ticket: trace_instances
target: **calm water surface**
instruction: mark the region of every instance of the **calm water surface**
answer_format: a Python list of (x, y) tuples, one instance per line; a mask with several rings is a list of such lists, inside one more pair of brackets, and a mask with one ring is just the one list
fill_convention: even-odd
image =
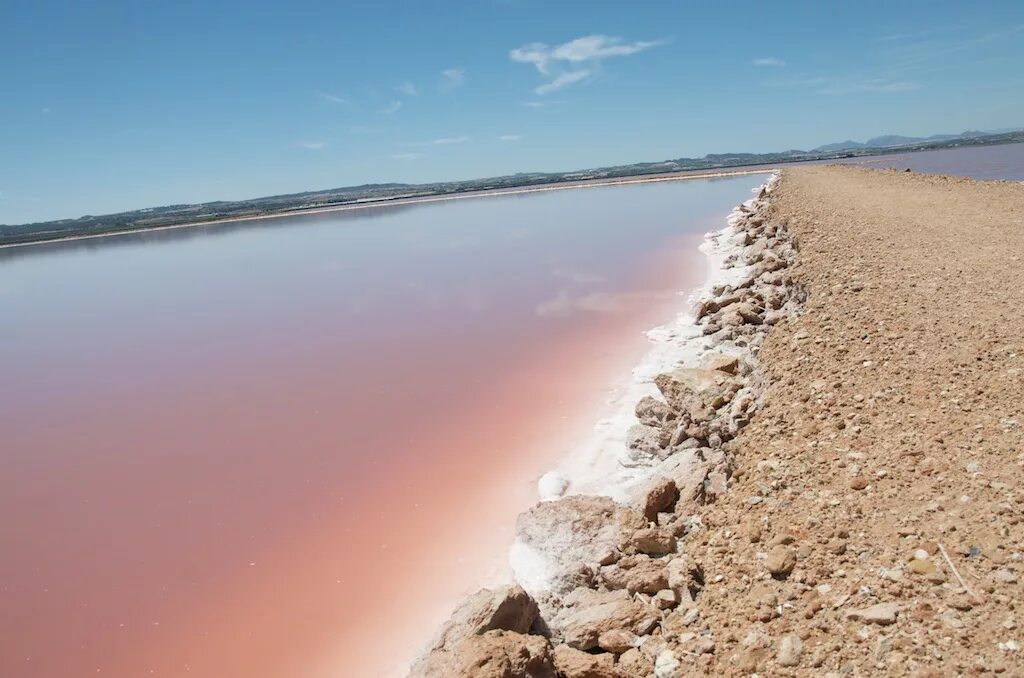
[(415, 654), (455, 595), (502, 570), (514, 514), (532, 501), (534, 480), (556, 459), (569, 421), (643, 350), (641, 330), (669, 318), (680, 304), (676, 291), (701, 281), (705, 263), (693, 254), (701, 232), (721, 226), (725, 213), (764, 177), (596, 188), (365, 210), (0, 251), (0, 431), (0, 554), (0, 675), (7, 677), (105, 676), (332, 676), (384, 674)]
[(1024, 144), (1006, 144), (1008, 145), (970, 147), (910, 153), (894, 154), (876, 157), (855, 159), (843, 161), (870, 167), (895, 167), (899, 169), (910, 169), (921, 173), (965, 176), (980, 179), (1024, 180)]

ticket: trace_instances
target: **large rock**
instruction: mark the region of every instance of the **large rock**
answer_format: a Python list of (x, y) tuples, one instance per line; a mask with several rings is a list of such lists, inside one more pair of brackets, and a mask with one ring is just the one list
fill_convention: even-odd
[(491, 630), (505, 630), (523, 634), (528, 633), (538, 613), (538, 607), (534, 600), (520, 586), (504, 586), (494, 589), (483, 589), (465, 599), (456, 609), (440, 631), (433, 643), (431, 649), (441, 648), (469, 635), (480, 635)]
[(516, 526), (516, 543), (513, 548), (513, 561), (529, 561), (530, 573), (516, 568), (517, 578), (533, 592), (548, 591), (559, 594), (569, 591), (578, 584), (578, 574), (581, 568), (596, 566), (627, 545), (634, 532), (647, 526), (647, 522), (638, 511), (615, 502), (608, 497), (576, 495), (541, 503), (519, 515)]
[(626, 590), (606, 591), (581, 588), (574, 590), (563, 599), (563, 606), (548, 621), (549, 628), (556, 637), (561, 637), (564, 643), (572, 648), (587, 651), (598, 647), (601, 635), (609, 631), (622, 630), (641, 636), (649, 634), (661, 619), (661, 613), (657, 608), (634, 599)]
[(656, 521), (659, 513), (671, 511), (679, 497), (679, 490), (673, 480), (659, 476), (652, 479), (644, 486), (639, 495), (638, 508), (648, 521)]
[(557, 676), (550, 645), (546, 638), (536, 635), (527, 635), (501, 630), (492, 630), (479, 635), (464, 636), (443, 649), (437, 649), (416, 663), (410, 672), (409, 678), (553, 678)]
[(723, 386), (729, 375), (719, 370), (699, 368), (679, 368), (669, 372), (657, 375), (654, 381), (670, 406), (681, 412), (688, 412), (694, 407), (711, 400), (723, 390)]
[(554, 649), (554, 662), (560, 676), (567, 678), (625, 678), (614, 668), (614, 656), (610, 654), (592, 654), (564, 645), (560, 645)]
[(600, 579), (609, 590), (626, 590), (629, 594), (642, 593), (653, 595), (659, 591), (668, 587), (668, 578), (665, 559), (653, 559), (644, 553), (621, 558), (618, 563), (601, 568)]
[(626, 435), (627, 446), (636, 453), (637, 457), (650, 457), (663, 458), (667, 455), (663, 450), (667, 443), (661, 429), (643, 424), (635, 424), (628, 429)]
[(670, 421), (676, 418), (676, 413), (668, 404), (657, 399), (651, 396), (644, 396), (637, 404), (635, 408), (635, 413), (640, 423), (658, 428), (660, 428)]

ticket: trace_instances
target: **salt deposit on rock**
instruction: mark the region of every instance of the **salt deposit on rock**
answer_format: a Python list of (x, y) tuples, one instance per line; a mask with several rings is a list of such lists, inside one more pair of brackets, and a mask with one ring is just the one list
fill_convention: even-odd
[[(548, 656), (524, 648), (523, 656), (551, 661), (564, 676), (681, 675), (680, 656), (713, 657), (716, 639), (690, 629), (701, 617), (694, 604), (708, 585), (700, 563), (680, 549), (680, 540), (700, 529), (700, 507), (727, 494), (733, 467), (730, 443), (761, 406), (766, 381), (756, 358), (767, 331), (782, 318), (796, 316), (804, 301), (804, 292), (785, 274), (797, 256), (787, 228), (768, 219), (770, 196), (777, 182), (776, 176), (729, 216), (727, 229), (708, 236), (708, 254), (723, 273), (707, 284), (693, 314), (651, 334), (660, 342), (637, 375), (636, 397), (627, 411), (632, 422), (615, 420), (621, 437), (606, 436), (584, 456), (572, 457), (566, 465), (542, 477), (538, 485), (543, 500), (519, 517), (511, 556), (517, 579), (540, 607), (533, 629), (549, 641)], [(487, 618), (493, 606), (485, 595), (455, 618)], [(784, 656), (799, 656), (799, 646), (789, 640)], [(456, 628), (482, 628), (486, 625), (458, 620)], [(778, 572), (793, 570), (789, 551)], [(522, 626), (505, 622), (506, 631), (523, 634)], [(452, 641), (435, 646), (432, 655), (442, 654)], [(500, 653), (513, 639), (503, 638)]]

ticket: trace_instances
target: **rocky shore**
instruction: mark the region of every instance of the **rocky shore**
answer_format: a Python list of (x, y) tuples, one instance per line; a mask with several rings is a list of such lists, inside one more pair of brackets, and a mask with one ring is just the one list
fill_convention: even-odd
[(738, 273), (701, 302), (695, 315), (712, 349), (700, 367), (679, 367), (654, 379), (661, 397), (640, 400), (627, 439), (629, 460), (650, 470), (648, 481), (623, 503), (604, 496), (572, 495), (539, 503), (519, 517), (516, 537), (544, 562), (544, 582), (482, 591), (462, 603), (412, 670), (412, 676), (593, 677), (780, 674), (841, 675), (888, 673), (924, 676), (990, 672), (1021, 675), (1023, 496), (1018, 483), (1024, 471), (1024, 343), (1021, 339), (1024, 258), (1024, 186), (831, 166), (788, 169), (730, 215), (730, 228), (718, 235), (737, 247), (723, 264)]

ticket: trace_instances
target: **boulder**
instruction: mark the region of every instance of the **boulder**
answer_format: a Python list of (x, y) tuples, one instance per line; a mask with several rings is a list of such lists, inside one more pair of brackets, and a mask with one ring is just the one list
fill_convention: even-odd
[(639, 530), (634, 533), (630, 541), (630, 546), (638, 552), (651, 555), (662, 555), (674, 552), (676, 548), (676, 538), (671, 532), (659, 527), (652, 527)]
[(667, 422), (676, 418), (676, 412), (666, 403), (658, 400), (651, 396), (644, 396), (637, 404), (635, 408), (635, 413), (640, 423), (653, 427), (660, 428)]
[(442, 648), (470, 635), (480, 635), (491, 630), (505, 630), (523, 634), (528, 633), (538, 614), (537, 603), (520, 586), (503, 586), (495, 589), (483, 589), (462, 601), (441, 629), (431, 646), (431, 650)]
[(492, 630), (479, 635), (464, 636), (443, 649), (436, 649), (417, 662), (410, 671), (409, 678), (502, 678), (556, 678), (557, 674), (550, 645), (546, 638), (536, 635), (528, 635), (500, 630)]
[(567, 592), (578, 583), (577, 575), (581, 568), (595, 566), (608, 558), (610, 552), (615, 552), (626, 546), (634, 532), (647, 526), (647, 522), (640, 513), (607, 497), (575, 495), (539, 503), (520, 515), (516, 524), (516, 541), (515, 550), (524, 549), (528, 551), (530, 559), (546, 573), (546, 581), (534, 582), (531, 591), (535, 592), (534, 587), (559, 594)]
[(654, 663), (639, 650), (634, 648), (626, 651), (619, 658), (617, 666), (619, 670), (623, 675), (633, 677), (645, 677), (651, 675), (654, 669)]
[(626, 435), (627, 446), (641, 456), (661, 458), (665, 456), (662, 451), (665, 446), (661, 429), (643, 424), (635, 424), (628, 429)]
[(574, 590), (563, 599), (563, 605), (547, 623), (553, 633), (561, 636), (565, 644), (576, 649), (588, 650), (597, 647), (601, 634), (614, 630), (626, 631), (641, 636), (648, 634), (662, 617), (662, 612), (655, 607), (634, 599), (627, 591), (599, 591), (581, 588)]
[(563, 600), (563, 606), (547, 620), (549, 628), (555, 637), (561, 637), (564, 643), (573, 648), (586, 651), (597, 648), (601, 635), (609, 631), (622, 630), (641, 636), (649, 634), (661, 619), (661, 612), (656, 608), (634, 599), (626, 590), (600, 591), (584, 588), (578, 588), (569, 593)]
[(639, 644), (639, 637), (632, 632), (620, 629), (616, 629), (603, 632), (598, 639), (598, 644), (601, 649), (616, 655), (620, 655)]
[(667, 564), (666, 571), (668, 587), (676, 593), (681, 601), (685, 602), (694, 600), (704, 587), (704, 574), (701, 564), (687, 554), (682, 554), (675, 557)]
[(554, 662), (560, 676), (567, 678), (624, 678), (614, 667), (614, 654), (592, 654), (564, 645), (560, 645), (553, 650)]
[(695, 402), (701, 401), (705, 395), (710, 395), (718, 392), (727, 376), (718, 370), (697, 368), (679, 368), (667, 373), (659, 374), (654, 381), (656, 385), (665, 398), (668, 404), (678, 411), (683, 412), (689, 411)]
[(671, 511), (679, 497), (679, 490), (675, 483), (667, 478), (659, 476), (653, 479), (641, 490), (638, 508), (647, 520), (656, 521), (659, 513)]
[(730, 375), (735, 375), (739, 371), (740, 361), (737, 356), (719, 355), (715, 355), (705, 361), (704, 367), (710, 370), (723, 372)]
[(666, 562), (662, 559), (653, 559), (644, 553), (621, 558), (616, 564), (600, 568), (600, 579), (609, 590), (624, 590), (631, 594), (642, 593), (653, 595), (663, 589), (668, 587), (668, 574), (666, 568)]

